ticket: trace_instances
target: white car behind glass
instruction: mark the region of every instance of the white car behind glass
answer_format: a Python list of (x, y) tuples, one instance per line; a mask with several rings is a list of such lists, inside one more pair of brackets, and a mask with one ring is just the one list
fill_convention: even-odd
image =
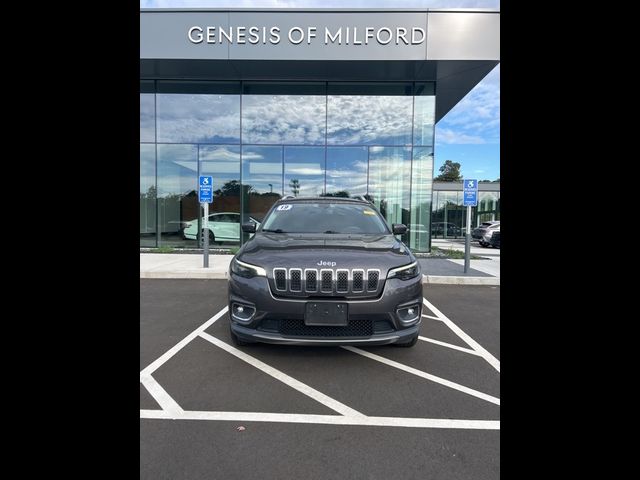
[[(209, 243), (218, 242), (233, 242), (238, 243), (240, 240), (240, 214), (235, 212), (220, 212), (209, 215), (208, 225), (209, 229)], [(197, 235), (198, 221), (196, 219), (185, 222), (183, 233), (185, 239), (197, 240)], [(249, 216), (249, 220), (259, 226), (260, 222)], [(204, 221), (204, 217), (201, 218), (201, 228), (203, 227)]]

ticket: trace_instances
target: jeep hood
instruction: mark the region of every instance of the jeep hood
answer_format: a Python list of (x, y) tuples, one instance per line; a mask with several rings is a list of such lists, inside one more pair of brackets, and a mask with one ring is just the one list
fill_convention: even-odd
[(391, 234), (379, 235), (321, 234), (283, 234), (258, 232), (238, 253), (238, 260), (266, 268), (270, 277), (271, 269), (279, 267), (290, 268), (348, 268), (378, 268), (384, 276), (388, 269), (414, 262), (415, 258), (406, 246)]

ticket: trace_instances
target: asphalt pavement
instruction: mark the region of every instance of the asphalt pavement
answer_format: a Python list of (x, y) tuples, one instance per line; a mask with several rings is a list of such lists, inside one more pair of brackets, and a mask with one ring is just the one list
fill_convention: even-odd
[(420, 341), (413, 348), (379, 347), (360, 348), (283, 346), (258, 344), (235, 349), (229, 338), (225, 280), (173, 280), (141, 279), (140, 318), (140, 412), (140, 479), (223, 478), (227, 479), (314, 478), (498, 479), (500, 474), (499, 383), (499, 286), (424, 285), (426, 303)]

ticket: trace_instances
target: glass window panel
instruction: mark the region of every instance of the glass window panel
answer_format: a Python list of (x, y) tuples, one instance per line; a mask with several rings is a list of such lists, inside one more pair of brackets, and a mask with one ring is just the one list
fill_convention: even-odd
[[(410, 223), (409, 207), (410, 203), (411, 175), (411, 147), (389, 147), (375, 146), (369, 148), (369, 184), (368, 193), (376, 206), (387, 220), (390, 226), (394, 223), (402, 223), (406, 225)], [(408, 233), (402, 236), (403, 241), (408, 242)]]
[(327, 131), (327, 144), (398, 145), (411, 145), (412, 119), (413, 97), (409, 96), (375, 96), (347, 95), (333, 96), (329, 95), (328, 100)]
[(478, 224), (485, 221), (494, 221), (500, 219), (499, 212), (499, 192), (479, 192), (478, 205), (476, 212), (478, 220)]
[(429, 146), (433, 145), (434, 130), (435, 122), (435, 96), (416, 96), (414, 99), (414, 135), (413, 139), (414, 145), (422, 145)]
[[(240, 244), (240, 192), (241, 188), (240, 181), (240, 147), (229, 145), (219, 146), (201, 145), (199, 149), (200, 171), (199, 175), (211, 175), (213, 180), (213, 203), (209, 205), (210, 219), (209, 227), (213, 235), (212, 239), (215, 243), (232, 244)], [(195, 232), (202, 231), (196, 228)]]
[(140, 94), (140, 142), (155, 142), (155, 94)]
[[(442, 191), (433, 191), (433, 201), (431, 222), (432, 228), (431, 226), (432, 234), (435, 227), (432, 226), (437, 222), (444, 222), (444, 201), (441, 195)], [(414, 156), (415, 158), (416, 152), (414, 148)]]
[[(411, 212), (409, 226), (409, 247), (416, 251), (426, 251), (430, 250), (431, 210), (432, 177), (433, 169), (433, 148), (413, 148), (413, 154), (411, 184)], [(438, 214), (434, 214), (434, 222), (442, 222), (442, 220), (436, 219)], [(436, 196), (434, 192), (434, 202), (437, 203)]]
[(368, 151), (367, 147), (327, 147), (326, 157), (326, 195), (331, 196), (344, 196), (367, 195), (368, 155)]
[[(269, 209), (283, 194), (283, 155), (281, 146), (246, 146), (242, 146), (242, 178), (244, 199), (243, 200), (243, 223), (253, 220), (261, 222)], [(245, 241), (250, 237), (245, 235)]]
[(434, 236), (440, 236), (444, 238), (457, 238), (462, 236), (464, 226), (463, 222), (467, 220), (464, 215), (465, 209), (461, 204), (460, 193), (456, 191), (442, 191), (440, 197), (443, 210), (443, 221), (437, 225), (432, 226), (435, 229)]
[(140, 144), (140, 247), (156, 247), (156, 179), (155, 144)]
[(320, 196), (324, 194), (325, 162), (325, 147), (294, 147), (284, 146), (284, 193), (289, 195), (300, 196)]
[(498, 192), (479, 192), (479, 212), (494, 212), (497, 210), (498, 200)]
[(243, 95), (242, 102), (242, 128), (243, 142), (258, 144), (325, 144), (326, 104), (326, 97), (322, 95)]
[(197, 236), (184, 231), (191, 224), (198, 222), (199, 208), (197, 189), (198, 172), (197, 145), (173, 145), (159, 144), (157, 148), (158, 162), (158, 199), (159, 223), (161, 235), (160, 246), (197, 247)]
[(449, 220), (450, 225), (447, 226), (447, 236), (457, 238), (463, 237), (466, 219), (466, 208), (461, 205), (463, 201), (463, 197), (461, 192), (456, 191), (455, 194), (456, 194), (455, 198), (452, 198), (450, 204)]
[(157, 130), (158, 142), (172, 143), (240, 143), (240, 95), (213, 94), (157, 94), (156, 102), (157, 108)]

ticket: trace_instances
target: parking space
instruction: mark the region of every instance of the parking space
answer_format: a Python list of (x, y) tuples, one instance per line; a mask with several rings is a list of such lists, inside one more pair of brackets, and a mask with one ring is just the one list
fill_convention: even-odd
[(280, 478), (300, 475), (309, 478), (351, 477), (356, 478), (497, 478), (499, 474), (499, 291), (499, 286), (425, 286), (425, 308), (420, 340), (413, 348), (377, 347), (312, 347), (259, 345), (237, 348), (232, 344), (228, 329), (225, 280), (141, 280), (141, 382), (140, 405), (141, 478)]

